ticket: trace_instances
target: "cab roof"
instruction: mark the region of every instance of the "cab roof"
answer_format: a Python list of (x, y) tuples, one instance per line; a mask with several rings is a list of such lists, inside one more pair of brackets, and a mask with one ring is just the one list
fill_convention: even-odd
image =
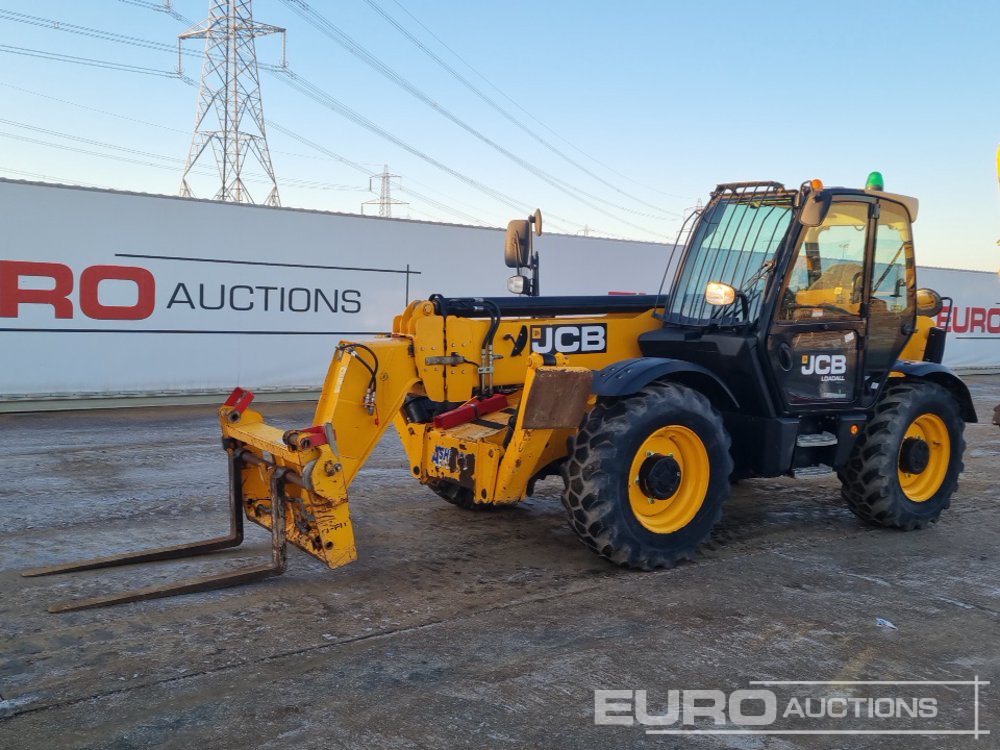
[(897, 202), (905, 207), (909, 215), (911, 223), (917, 220), (919, 205), (919, 200), (914, 197), (866, 188), (852, 188), (837, 186), (825, 187), (824, 190), (836, 195), (865, 195), (886, 200)]

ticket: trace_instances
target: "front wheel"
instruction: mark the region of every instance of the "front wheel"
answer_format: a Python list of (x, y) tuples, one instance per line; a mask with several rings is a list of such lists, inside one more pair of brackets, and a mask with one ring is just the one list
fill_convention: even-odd
[(963, 467), (964, 425), (957, 402), (946, 389), (930, 382), (906, 381), (890, 387), (876, 405), (874, 417), (866, 426), (854, 447), (847, 463), (839, 472), (842, 485), (842, 495), (849, 508), (861, 519), (878, 525), (906, 530), (921, 529), (934, 522), (949, 505)]
[(734, 465), (729, 453), (730, 439), (720, 416), (702, 394), (677, 383), (654, 383), (633, 396), (597, 403), (574, 440), (566, 467), (567, 486), (562, 498), (571, 526), (583, 543), (599, 555), (622, 566), (646, 570), (672, 566), (684, 559), (692, 559), (717, 522), (730, 491), (729, 478)]

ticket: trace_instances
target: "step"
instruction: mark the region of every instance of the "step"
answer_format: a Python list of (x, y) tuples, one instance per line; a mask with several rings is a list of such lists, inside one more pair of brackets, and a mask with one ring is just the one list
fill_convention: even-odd
[(795, 443), (799, 447), (817, 447), (832, 446), (838, 443), (837, 437), (831, 433), (823, 430), (822, 432), (809, 434), (799, 434)]
[(833, 474), (833, 468), (824, 464), (816, 464), (814, 465), (795, 468), (792, 475), (796, 478), (800, 478)]

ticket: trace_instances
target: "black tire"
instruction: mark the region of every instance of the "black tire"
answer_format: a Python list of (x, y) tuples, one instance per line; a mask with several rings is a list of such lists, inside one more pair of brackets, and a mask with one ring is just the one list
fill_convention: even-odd
[(444, 479), (430, 481), (427, 485), (433, 492), (449, 503), (465, 510), (491, 510), (501, 507), (492, 503), (479, 503), (475, 502), (473, 490), (462, 486), (456, 482)]
[[(730, 491), (729, 477), (733, 469), (729, 437), (720, 415), (703, 395), (687, 387), (673, 383), (653, 383), (634, 396), (598, 402), (571, 445), (571, 453), (566, 465), (566, 489), (562, 497), (570, 525), (583, 543), (599, 555), (619, 565), (644, 570), (672, 567), (682, 560), (693, 558), (720, 518)], [(706, 452), (707, 489), (695, 515), (682, 527), (668, 533), (658, 533), (647, 528), (632, 509), (630, 497), (631, 469), (643, 444), (661, 429), (678, 426), (686, 428), (697, 436)], [(683, 488), (686, 471), (678, 474)]]
[[(950, 504), (951, 498), (958, 486), (958, 476), (963, 471), (964, 427), (958, 403), (945, 388), (926, 381), (909, 381), (890, 386), (875, 406), (873, 418), (868, 422), (854, 447), (847, 463), (837, 472), (842, 484), (842, 496), (850, 509), (862, 520), (880, 526), (907, 530), (922, 529), (935, 522)], [(929, 414), (937, 416), (946, 429), (949, 442), (949, 453), (942, 481), (933, 495), (921, 501), (911, 499), (901, 484), (900, 476), (903, 446), (907, 431), (918, 417)]]

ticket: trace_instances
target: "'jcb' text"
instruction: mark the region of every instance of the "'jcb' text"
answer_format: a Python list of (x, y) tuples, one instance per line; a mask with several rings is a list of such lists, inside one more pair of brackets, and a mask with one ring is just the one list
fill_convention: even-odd
[(801, 371), (802, 375), (820, 375), (822, 381), (843, 381), (847, 368), (847, 356), (840, 354), (829, 355), (821, 354), (819, 355), (803, 355)]
[(531, 326), (532, 352), (544, 354), (562, 353), (566, 354), (577, 353), (601, 353), (607, 351), (607, 331), (606, 324), (592, 324), (588, 325), (555, 325)]

